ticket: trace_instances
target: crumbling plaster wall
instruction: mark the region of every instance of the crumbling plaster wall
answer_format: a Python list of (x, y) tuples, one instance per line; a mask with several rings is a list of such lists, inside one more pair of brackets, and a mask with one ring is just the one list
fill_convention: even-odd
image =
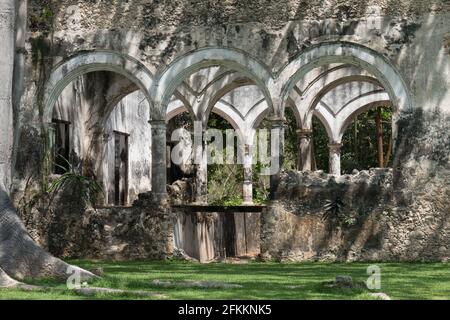
[(123, 98), (111, 113), (106, 122), (106, 131), (104, 151), (106, 161), (103, 161), (101, 170), (105, 173), (103, 180), (106, 193), (110, 199), (114, 193), (114, 152), (115, 148), (114, 139), (114, 131), (118, 131), (124, 133), (129, 134), (128, 143), (129, 147), (128, 154), (128, 203), (131, 204), (137, 199), (139, 194), (150, 191), (151, 189), (151, 132), (147, 117), (149, 113), (149, 105), (145, 97), (140, 91), (136, 91)]
[[(21, 126), (30, 127), (27, 131), (40, 130), (39, 125), (42, 112), (42, 86), (53, 65), (77, 52), (84, 50), (109, 49), (138, 58), (154, 75), (163, 70), (170, 62), (186, 53), (199, 48), (213, 46), (237, 48), (260, 60), (276, 73), (296, 55), (309, 46), (325, 41), (338, 40), (354, 42), (370, 48), (387, 57), (399, 71), (411, 93), (414, 106), (430, 110), (438, 109), (448, 111), (449, 107), (450, 63), (448, 57), (448, 43), (450, 8), (447, 1), (328, 1), (324, 3), (315, 1), (252, 1), (236, 3), (205, 1), (192, 3), (188, 1), (157, 2), (135, 0), (131, 1), (119, 1), (113, 5), (104, 1), (29, 1), (28, 12), (28, 29), (26, 45), (26, 84), (21, 106)], [(41, 16), (44, 9), (50, 12), (46, 18)], [(369, 13), (375, 7), (375, 15)], [(26, 144), (26, 137), (20, 141)], [(374, 22), (377, 28), (370, 27)]]
[[(28, 1), (28, 31), (24, 50), (26, 54), (26, 75), (24, 97), (21, 104), (21, 127), (32, 126), (27, 131), (39, 130), (43, 85), (53, 65), (79, 51), (109, 49), (138, 58), (152, 73), (157, 74), (176, 58), (190, 51), (209, 46), (229, 47), (241, 49), (265, 63), (274, 72), (278, 71), (297, 54), (312, 44), (333, 40), (348, 41), (364, 45), (387, 57), (396, 66), (410, 91), (415, 106), (431, 110), (435, 109), (448, 110), (450, 75), (450, 63), (448, 57), (448, 43), (450, 8), (448, 1), (328, 1), (324, 3), (316, 1), (249, 1), (237, 3), (205, 1), (192, 3), (188, 1), (155, 2), (142, 0), (109, 2), (102, 1)], [(374, 29), (370, 26), (374, 23), (378, 26)], [(375, 7), (375, 15), (370, 13)]]
[[(139, 59), (154, 73), (164, 68), (175, 58), (189, 51), (208, 46), (222, 46), (242, 49), (262, 61), (274, 71), (278, 70), (300, 51), (312, 44), (326, 40), (346, 40), (362, 44), (388, 56), (400, 70), (408, 85), (422, 91), (424, 82), (444, 88), (443, 84), (431, 77), (429, 70), (438, 72), (445, 68), (444, 37), (450, 30), (447, 22), (450, 6), (447, 1), (325, 1), (249, 1), (238, 3), (207, 1), (198, 2), (184, 1), (117, 1), (116, 5), (103, 1), (30, 1), (29, 20), (43, 7), (48, 7), (54, 15), (48, 27), (38, 24), (30, 26), (31, 31), (36, 31), (34, 37), (47, 28), (51, 36), (51, 58), (58, 60), (80, 50), (110, 49), (129, 54)], [(380, 22), (380, 30), (368, 28), (372, 6), (379, 9), (375, 22)], [(417, 68), (425, 72), (414, 72)]]
[[(328, 1), (320, 4), (316, 1), (250, 1), (243, 3), (236, 3), (205, 1), (192, 3), (188, 1), (155, 2), (134, 0), (136, 1), (119, 1), (114, 5), (104, 1), (29, 1), (29, 29), (27, 45), (29, 71), (36, 69), (30, 61), (39, 44), (45, 49), (45, 63), (47, 74), (52, 65), (80, 50), (109, 49), (128, 54), (140, 60), (155, 74), (163, 69), (177, 57), (189, 51), (208, 46), (218, 46), (238, 48), (259, 59), (276, 72), (298, 53), (312, 44), (328, 40), (345, 40), (365, 45), (388, 57), (399, 70), (411, 91), (417, 106), (432, 108), (438, 106), (444, 108), (444, 101), (449, 98), (448, 87), (449, 64), (444, 38), (450, 31), (448, 22), (450, 7), (447, 1), (338, 1)], [(44, 8), (52, 13), (51, 18), (43, 19), (40, 12)], [(39, 75), (34, 74), (31, 78), (26, 91), (33, 90), (33, 83)], [(379, 16), (370, 21), (372, 7), (378, 8)], [(367, 24), (380, 21), (380, 29), (370, 29)]]
[[(128, 203), (132, 204), (139, 193), (151, 191), (151, 135), (147, 118), (149, 113), (149, 106), (145, 97), (140, 91), (136, 91), (122, 98), (118, 98), (118, 103), (99, 100), (98, 96), (103, 97), (111, 90), (111, 78), (115, 79), (111, 73), (100, 72), (79, 77), (64, 89), (55, 106), (52, 118), (70, 122), (70, 143), (71, 161), (74, 166), (84, 170), (84, 174), (93, 172), (97, 180), (102, 186), (104, 196), (101, 201), (105, 204), (110, 204), (114, 197), (114, 187), (115, 179), (114, 175), (115, 157), (114, 131), (129, 134), (129, 157), (128, 180), (129, 189), (128, 196)], [(95, 164), (86, 164), (90, 157), (89, 152), (95, 142), (99, 144), (95, 158)], [(97, 132), (95, 123), (101, 123), (101, 131)], [(119, 96), (123, 93), (119, 90), (113, 96)], [(94, 135), (101, 135), (96, 141)], [(86, 168), (90, 166), (96, 168)]]
[[(392, 197), (392, 170), (386, 169), (363, 171), (354, 175), (332, 176), (319, 172), (286, 172), (282, 175), (278, 193), (278, 200), (267, 207), (262, 216), (262, 258), (267, 259), (292, 260), (350, 260), (359, 258), (364, 259), (378, 258), (377, 253), (386, 251), (380, 250), (385, 238), (380, 233), (379, 219), (388, 213), (386, 204), (390, 202)], [(328, 201), (335, 203), (339, 202), (341, 206), (340, 210), (336, 212), (326, 211)]]
[[(393, 170), (393, 200), (400, 219), (409, 216), (418, 227), (426, 227), (421, 221), (428, 215), (439, 222), (449, 210), (449, 155), (450, 71), (449, 35), (450, 31), (450, 3), (445, 0), (422, 1), (418, 0), (390, 1), (386, 0), (366, 1), (355, 0), (325, 1), (288, 0), (284, 1), (206, 1), (196, 2), (184, 0), (166, 1), (131, 0), (127, 1), (77, 1), (72, 0), (52, 1), (28, 0), (28, 30), (24, 47), (17, 50), (24, 55), (24, 90), (20, 104), (20, 111), (16, 118), (19, 124), (15, 147), (18, 151), (14, 177), (16, 194), (25, 188), (26, 172), (39, 177), (45, 141), (42, 126), (43, 107), (42, 103), (43, 87), (53, 65), (80, 51), (107, 49), (130, 55), (139, 60), (155, 75), (178, 57), (190, 51), (209, 46), (238, 48), (262, 61), (275, 73), (306, 47), (325, 41), (340, 40), (361, 44), (374, 50), (388, 59), (397, 69), (404, 80), (413, 100), (414, 113), (402, 115), (399, 125), (399, 138), (395, 152), (395, 164)], [(437, 250), (419, 251), (421, 256), (440, 258)], [(399, 254), (407, 236), (402, 232), (396, 239)], [(432, 246), (436, 249), (441, 237), (436, 236)], [(368, 27), (374, 23), (380, 23), (381, 29)], [(374, 17), (369, 13), (373, 4), (376, 8)], [(422, 243), (430, 243), (431, 231)], [(441, 223), (442, 234), (446, 234), (444, 223)], [(300, 212), (288, 212), (294, 216)]]
[(80, 202), (62, 197), (55, 201), (55, 210), (45, 213), (33, 210), (34, 217), (27, 221), (27, 227), (30, 231), (33, 238), (43, 247), (55, 255), (62, 258), (75, 258), (121, 260), (151, 259), (160, 260), (171, 256), (173, 252), (173, 235), (172, 214), (166, 203), (156, 206), (148, 193), (139, 195), (139, 199), (135, 201), (133, 207), (116, 207), (93, 209), (87, 209), (80, 206)]

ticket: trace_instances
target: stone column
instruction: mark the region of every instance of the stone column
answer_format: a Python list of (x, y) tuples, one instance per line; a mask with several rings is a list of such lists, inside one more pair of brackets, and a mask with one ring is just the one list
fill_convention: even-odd
[(16, 15), (15, 8), (15, 0), (2, 0), (0, 3), (0, 37), (2, 44), (0, 47), (0, 74), (2, 78), (0, 84), (0, 148), (0, 186), (4, 187), (5, 191), (9, 192), (11, 180), (11, 167), (13, 143), (13, 120), (12, 99), (14, 63), (15, 51), (15, 19)]
[(200, 122), (196, 122), (196, 127), (194, 130), (194, 189), (194, 202), (197, 204), (203, 204), (207, 203), (207, 193), (208, 195), (207, 186), (207, 153), (205, 137), (205, 133), (203, 129), (204, 128), (200, 126)]
[(298, 170), (303, 171), (312, 171), (312, 146), (311, 144), (312, 130), (308, 129), (297, 129), (299, 147), (298, 152), (299, 152), (298, 157)]
[(167, 163), (166, 158), (167, 154), (166, 139), (166, 124), (165, 120), (152, 120), (150, 121), (152, 133), (152, 178), (151, 176), (152, 184), (152, 192), (155, 200), (161, 200), (165, 198), (167, 194), (167, 176), (166, 178), (167, 170)]
[(341, 151), (342, 143), (334, 142), (329, 144), (329, 173), (333, 175), (340, 176), (341, 174)]
[(243, 195), (243, 202), (246, 206), (247, 205), (253, 204), (253, 190), (252, 186), (253, 180), (252, 173), (253, 151), (252, 146), (247, 144), (245, 145), (243, 166), (244, 170)]
[(274, 118), (270, 119), (269, 118), (271, 130), (271, 164), (270, 187), (270, 200), (276, 200), (276, 191), (278, 188), (279, 183), (280, 175), (284, 161), (284, 139), (285, 123), (285, 119), (279, 118)]

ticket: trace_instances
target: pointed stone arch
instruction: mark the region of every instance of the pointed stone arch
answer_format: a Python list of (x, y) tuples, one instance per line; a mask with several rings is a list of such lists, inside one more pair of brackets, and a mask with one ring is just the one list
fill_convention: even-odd
[(100, 50), (86, 51), (80, 52), (65, 59), (54, 67), (45, 85), (43, 102), (44, 112), (43, 119), (45, 123), (50, 123), (54, 105), (64, 89), (68, 85), (78, 77), (87, 73), (99, 71), (110, 71), (124, 76), (134, 83), (138, 88), (142, 90), (151, 106), (153, 105), (149, 92), (153, 84), (153, 75), (143, 64), (133, 57), (112, 51)]
[(405, 112), (409, 112), (413, 109), (412, 100), (405, 82), (394, 66), (384, 57), (375, 51), (364, 46), (353, 43), (336, 41), (338, 42), (327, 42), (316, 45), (306, 50), (284, 67), (279, 73), (274, 88), (278, 90), (281, 97), (280, 114), (284, 111), (287, 98), (297, 82), (309, 71), (319, 66), (335, 63), (343, 63), (356, 66), (366, 70), (376, 78), (387, 91), (394, 107), (395, 113)]
[(256, 83), (263, 93), (270, 107), (272, 107), (272, 99), (267, 84), (273, 77), (267, 66), (257, 60), (243, 51), (235, 49), (227, 48), (207, 47), (185, 54), (174, 61), (157, 76), (155, 84), (152, 91), (152, 97), (158, 107), (151, 116), (152, 119), (162, 119), (165, 117), (167, 106), (172, 95), (184, 79), (191, 74), (201, 69), (213, 66), (222, 66), (240, 73), (247, 77)]

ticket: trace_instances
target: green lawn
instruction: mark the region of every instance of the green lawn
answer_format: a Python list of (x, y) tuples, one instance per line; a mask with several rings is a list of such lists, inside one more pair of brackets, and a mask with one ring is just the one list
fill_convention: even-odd
[[(351, 275), (355, 281), (363, 281), (367, 280), (366, 269), (369, 264), (358, 263), (269, 263), (225, 264), (221, 263), (201, 264), (175, 261), (155, 262), (113, 262), (69, 261), (87, 269), (102, 267), (105, 273), (102, 279), (94, 281), (90, 285), (98, 287), (105, 287), (130, 290), (143, 290), (162, 294), (169, 299), (370, 299), (369, 291), (364, 289), (341, 289), (325, 287), (323, 283), (334, 279), (336, 275)], [(448, 299), (450, 295), (450, 264), (442, 263), (419, 264), (399, 263), (378, 263), (382, 273), (380, 292), (384, 292), (394, 299)], [(132, 294), (98, 294), (93, 297), (82, 296), (66, 289), (65, 285), (49, 280), (45, 281), (35, 281), (31, 283), (51, 287), (45, 291), (29, 292), (13, 289), (0, 289), (0, 299), (149, 299)], [(242, 285), (242, 288), (230, 288), (224, 289), (208, 288), (164, 287), (153, 284), (154, 280), (177, 282), (188, 280), (197, 280), (216, 281)]]

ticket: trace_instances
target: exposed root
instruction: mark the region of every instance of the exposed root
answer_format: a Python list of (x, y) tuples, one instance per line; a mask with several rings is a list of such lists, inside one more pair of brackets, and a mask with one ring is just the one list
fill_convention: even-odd
[(10, 277), (0, 268), (0, 288), (17, 288), (22, 290), (31, 291), (37, 290), (41, 290), (44, 288), (38, 286), (28, 285), (21, 282), (15, 280)]
[(0, 269), (2, 269), (2, 281), (7, 285), (14, 285), (14, 281), (10, 277), (20, 280), (27, 278), (55, 278), (65, 280), (76, 272), (82, 281), (99, 277), (92, 273), (77, 267), (71, 266), (61, 260), (54, 257), (37, 245), (29, 235), (11, 202), (9, 196), (0, 184)]

